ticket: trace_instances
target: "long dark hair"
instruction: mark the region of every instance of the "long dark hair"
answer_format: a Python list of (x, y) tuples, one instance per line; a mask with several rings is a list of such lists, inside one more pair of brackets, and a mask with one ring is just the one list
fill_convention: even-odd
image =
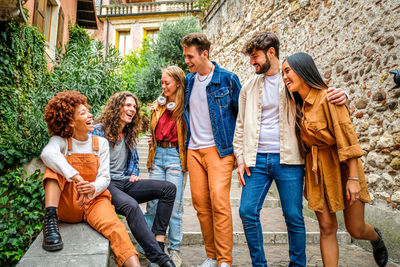
[[(303, 52), (299, 52), (292, 55), (283, 61), (287, 61), (291, 68), (299, 77), (303, 79), (306, 84), (312, 88), (323, 90), (329, 89), (327, 85), (323, 80), (320, 74), (312, 57), (308, 54)], [(304, 155), (306, 151), (306, 148), (301, 138), (300, 131), (300, 125), (303, 114), (302, 113), (303, 100), (297, 91), (291, 94), (285, 85), (287, 95), (296, 103), (296, 127), (295, 131), (299, 146), (300, 152)]]

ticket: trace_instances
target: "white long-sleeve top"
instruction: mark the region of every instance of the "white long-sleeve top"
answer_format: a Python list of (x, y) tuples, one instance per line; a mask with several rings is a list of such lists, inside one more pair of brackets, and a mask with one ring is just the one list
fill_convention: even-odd
[[(54, 136), (50, 138), (49, 142), (42, 151), (41, 158), (45, 165), (55, 172), (65, 177), (68, 182), (72, 182), (72, 176), (80, 173), (70, 165), (64, 156), (68, 151), (68, 140), (59, 136)], [(108, 142), (105, 138), (99, 137), (99, 149), (98, 153), (99, 157), (99, 166), (95, 182), (90, 183), (95, 186), (95, 192), (91, 198), (92, 199), (106, 190), (110, 182), (110, 163), (109, 146)], [(84, 141), (81, 141), (71, 138), (72, 144), (72, 148), (71, 153), (93, 153), (92, 136), (90, 134), (88, 140)]]

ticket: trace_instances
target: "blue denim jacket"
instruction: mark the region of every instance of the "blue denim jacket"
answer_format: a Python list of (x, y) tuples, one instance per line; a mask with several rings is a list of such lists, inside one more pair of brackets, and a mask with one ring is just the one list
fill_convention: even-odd
[[(220, 156), (223, 157), (233, 154), (233, 139), (238, 109), (238, 99), (241, 88), (241, 84), (237, 75), (224, 69), (219, 67), (216, 62), (212, 61), (215, 66), (212, 78), (206, 88), (208, 105), (211, 123), (215, 144)], [(186, 76), (184, 118), (187, 125), (187, 136), (185, 145), (188, 146), (191, 135), (189, 117), (189, 102), (195, 79), (195, 73), (191, 73)]]
[[(139, 176), (139, 158), (138, 154), (137, 149), (135, 146), (134, 148), (129, 150), (129, 153), (127, 161), (124, 170), (124, 175), (128, 176), (133, 175)], [(99, 124), (94, 125), (94, 131), (90, 134), (96, 135), (102, 137), (104, 137), (104, 133), (102, 129), (103, 124), (99, 122)]]

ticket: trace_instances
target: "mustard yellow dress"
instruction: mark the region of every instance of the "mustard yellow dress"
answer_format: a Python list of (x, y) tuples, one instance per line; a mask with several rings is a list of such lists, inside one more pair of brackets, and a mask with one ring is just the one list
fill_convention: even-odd
[(306, 159), (305, 192), (304, 193), (305, 197), (308, 201), (308, 206), (311, 210), (322, 212), (325, 200), (331, 213), (344, 209), (345, 188), (349, 172), (346, 160), (354, 158), (358, 158), (358, 176), (361, 186), (360, 201), (365, 202), (369, 202), (370, 200), (361, 160), (360, 158), (364, 153), (359, 144), (358, 139), (351, 121), (348, 109), (345, 105), (339, 106), (330, 103), (326, 98), (327, 94), (326, 90), (312, 89), (304, 101), (302, 110), (303, 116), (301, 123), (301, 137), (307, 148)]

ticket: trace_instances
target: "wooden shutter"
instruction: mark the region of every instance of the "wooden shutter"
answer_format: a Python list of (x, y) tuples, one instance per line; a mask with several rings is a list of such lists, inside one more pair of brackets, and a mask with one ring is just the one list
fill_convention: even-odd
[(46, 8), (47, 4), (47, 0), (35, 0), (34, 8), (33, 25), (37, 27), (40, 32), (44, 33), (45, 17)]
[(63, 41), (64, 23), (64, 15), (61, 7), (60, 6), (59, 13), (58, 27), (57, 34), (57, 44), (56, 42), (57, 49), (61, 50), (63, 46)]

